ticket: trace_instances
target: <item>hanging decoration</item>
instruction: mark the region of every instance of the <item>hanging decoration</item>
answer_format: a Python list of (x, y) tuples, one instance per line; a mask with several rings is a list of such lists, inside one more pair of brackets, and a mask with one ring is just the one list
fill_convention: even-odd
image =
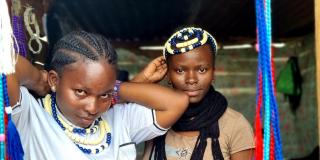
[(15, 50), (19, 52), (18, 53), (24, 57), (28, 56), (27, 55), (26, 37), (23, 23), (23, 19), (20, 15), (21, 9), (21, 4), (20, 0), (13, 0), (12, 3), (12, 23), (14, 36), (16, 37), (17, 43), (18, 44), (14, 44)]
[(14, 42), (16, 43), (11, 26), (7, 3), (6, 0), (0, 0), (0, 58), (0, 76), (1, 80), (0, 87), (0, 120), (0, 159), (3, 160), (7, 159), (12, 160), (23, 160), (23, 151), (18, 132), (14, 124), (11, 119), (11, 115), (12, 109), (10, 105), (7, 87), (7, 75), (11, 74), (15, 72), (15, 66), (17, 59), (17, 54), (15, 54), (14, 46)]
[[(33, 14), (33, 8), (29, 6), (27, 6), (24, 13), (24, 20), (25, 26), (30, 37), (29, 42), (28, 40), (28, 45), (30, 52), (31, 50), (34, 54), (38, 54), (40, 53), (42, 49), (42, 45), (41, 41), (40, 32), (39, 26), (36, 17), (34, 12)], [(32, 44), (32, 41), (35, 41), (37, 45), (37, 50), (35, 50)], [(34, 32), (31, 27), (33, 24), (34, 30)]]
[[(257, 32), (258, 30), (257, 39), (258, 45), (257, 49), (259, 53), (258, 56), (257, 79), (256, 113), (255, 120), (255, 138), (256, 144), (255, 155), (255, 159), (260, 160), (272, 160), (283, 160), (282, 151), (281, 141), (280, 134), (278, 108), (275, 95), (274, 70), (273, 55), (271, 45), (272, 40), (271, 31), (271, 0), (256, 0), (256, 14)], [(263, 128), (263, 134), (262, 131), (262, 126)]]

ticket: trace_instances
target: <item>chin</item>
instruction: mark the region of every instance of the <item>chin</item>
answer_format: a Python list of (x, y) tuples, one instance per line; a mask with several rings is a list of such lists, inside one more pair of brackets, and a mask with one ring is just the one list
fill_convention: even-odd
[(201, 101), (202, 97), (189, 97), (189, 103), (199, 103)]

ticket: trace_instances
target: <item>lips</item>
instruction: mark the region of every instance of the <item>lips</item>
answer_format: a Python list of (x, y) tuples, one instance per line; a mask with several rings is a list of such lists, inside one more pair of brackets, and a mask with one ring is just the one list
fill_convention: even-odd
[(88, 126), (92, 124), (95, 119), (91, 118), (86, 118), (88, 117), (84, 118), (81, 118), (82, 124), (86, 126)]
[(184, 92), (190, 97), (194, 97), (200, 95), (201, 91), (202, 90), (185, 90)]

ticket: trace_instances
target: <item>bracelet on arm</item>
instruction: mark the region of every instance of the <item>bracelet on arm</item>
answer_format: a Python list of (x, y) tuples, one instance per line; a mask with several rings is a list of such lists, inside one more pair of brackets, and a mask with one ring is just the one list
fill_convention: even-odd
[(114, 88), (114, 93), (112, 99), (112, 103), (113, 105), (118, 103), (120, 100), (119, 89), (120, 91), (120, 86), (122, 82), (123, 81), (116, 80), (116, 82)]

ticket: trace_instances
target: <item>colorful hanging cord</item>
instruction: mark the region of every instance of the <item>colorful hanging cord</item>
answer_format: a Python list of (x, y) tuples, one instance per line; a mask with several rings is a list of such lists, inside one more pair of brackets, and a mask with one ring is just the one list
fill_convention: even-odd
[(0, 97), (1, 95), (0, 102), (1, 106), (0, 107), (0, 160), (22, 160), (24, 154), (21, 143), (20, 139), (19, 134), (12, 120), (11, 119), (11, 115), (12, 109), (10, 105), (7, 87), (7, 75), (11, 74), (15, 72), (15, 66), (17, 59), (14, 48), (14, 37), (12, 29), (8, 10), (8, 6), (6, 0), (0, 0), (0, 58), (0, 70), (1, 84), (0, 91), (1, 89)]
[[(256, 111), (255, 122), (255, 138), (256, 146), (255, 155), (257, 160), (263, 160), (283, 159), (281, 142), (280, 135), (278, 108), (275, 95), (274, 78), (274, 69), (273, 54), (271, 48), (272, 37), (271, 34), (271, 0), (256, 0), (256, 20), (258, 32), (257, 37), (259, 55), (258, 56), (257, 83)], [(262, 119), (263, 121), (263, 137), (262, 134)]]

